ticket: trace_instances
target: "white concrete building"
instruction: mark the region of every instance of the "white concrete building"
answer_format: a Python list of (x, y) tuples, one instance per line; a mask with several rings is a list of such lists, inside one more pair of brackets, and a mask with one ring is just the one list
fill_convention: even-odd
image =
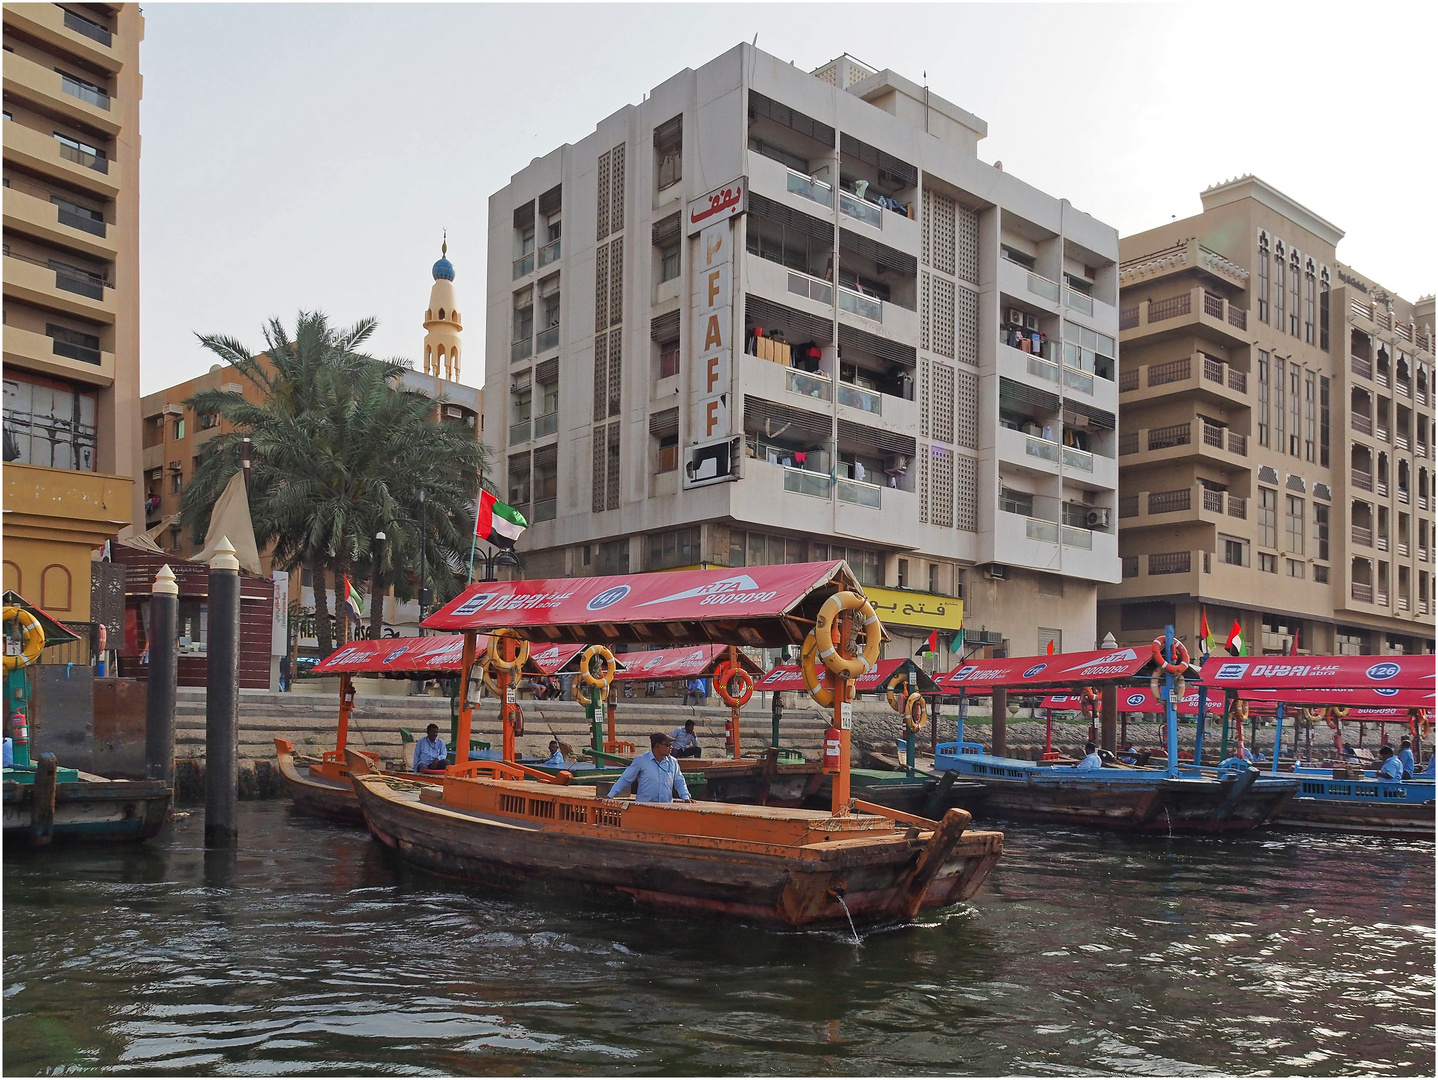
[(484, 424), (499, 463), (498, 492), (532, 519), (520, 546), (528, 576), (627, 572), (703, 564), (736, 566), (843, 556), (877, 596), (897, 655), (934, 629), (966, 631), (1014, 654), (1096, 646), (1096, 585), (1121, 580), (1117, 546), (1117, 232), (976, 156), (986, 123), (890, 70), (876, 72), (845, 56), (810, 74), (743, 44), (698, 69), (681, 71), (635, 104), (601, 120), (592, 135), (535, 159), (490, 200)]

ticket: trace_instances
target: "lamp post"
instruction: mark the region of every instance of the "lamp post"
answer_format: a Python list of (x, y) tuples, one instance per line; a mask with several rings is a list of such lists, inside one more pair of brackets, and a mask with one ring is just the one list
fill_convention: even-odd
[(382, 635), (383, 603), (381, 593), (381, 566), (383, 554), (383, 546), (387, 538), (386, 533), (381, 530), (375, 532), (373, 573), (371, 587), (371, 630), (373, 639), (378, 640)]
[(246, 495), (249, 496), (251, 471), (252, 441), (248, 435), (242, 438), (241, 465)]
[(519, 562), (513, 551), (506, 549), (492, 550), (489, 554), (479, 556), (484, 568), (484, 576), (480, 581), (487, 582), (497, 581), (497, 568), (501, 566), (519, 566)]
[(425, 520), (426, 490), (422, 486), (417, 492), (420, 515), (420, 586), (418, 592), (421, 624), (425, 617), (429, 606), (432, 602), (432, 592), (427, 583), (426, 563), (427, 535)]

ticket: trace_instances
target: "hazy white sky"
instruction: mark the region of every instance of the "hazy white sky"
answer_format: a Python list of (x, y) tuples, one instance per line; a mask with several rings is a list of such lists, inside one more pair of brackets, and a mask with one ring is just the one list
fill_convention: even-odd
[(1434, 4), (1261, 5), (1206, 2), (1165, 5), (896, 5), (872, 3), (605, 5), (145, 4), (141, 130), (142, 390), (148, 393), (207, 370), (212, 358), (195, 344), (194, 332), (224, 332), (259, 349), (264, 319), (318, 308), (344, 324), (371, 313), (381, 320), (374, 351), (419, 360), (431, 266), (447, 226), (468, 350), (463, 381), (480, 385), (487, 197), (532, 158), (589, 133), (596, 122), (686, 66), (696, 67), (743, 40), (808, 70), (845, 51), (872, 66), (893, 68), (989, 122), (979, 156), (1129, 234), (1199, 211), (1198, 191), (1244, 172), (1259, 175), (1347, 232), (1338, 256), (1410, 300), (1435, 289), (1433, 81)]

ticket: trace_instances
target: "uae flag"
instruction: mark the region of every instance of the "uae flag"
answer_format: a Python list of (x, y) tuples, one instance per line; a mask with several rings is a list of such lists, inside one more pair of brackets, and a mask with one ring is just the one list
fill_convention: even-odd
[(937, 654), (938, 650), (938, 635), (936, 630), (931, 632), (927, 639), (921, 644), (919, 649), (915, 651), (914, 655), (918, 656), (926, 654)]
[(1206, 657), (1211, 653), (1213, 645), (1212, 634), (1206, 616), (1206, 609), (1201, 608), (1201, 616), (1199, 632), (1199, 644), (1202, 655)]
[(477, 538), (497, 547), (512, 549), (518, 539), (526, 529), (528, 524), (524, 516), (514, 508), (498, 500), (494, 494), (482, 489), (479, 497), (477, 518), (474, 533)]
[(356, 623), (360, 623), (363, 607), (363, 600), (361, 596), (351, 583), (349, 578), (345, 574), (344, 581), (345, 602), (352, 620)]
[(1225, 647), (1231, 655), (1236, 656), (1245, 655), (1244, 645), (1239, 622), (1236, 618), (1229, 635), (1225, 643)]

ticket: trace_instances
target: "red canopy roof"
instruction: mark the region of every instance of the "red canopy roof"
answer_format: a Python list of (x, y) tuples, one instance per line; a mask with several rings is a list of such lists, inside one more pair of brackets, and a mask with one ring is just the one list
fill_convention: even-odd
[[(316, 674), (364, 673), (400, 676), (411, 674), (459, 673), (464, 640), (461, 634), (354, 641), (343, 646), (313, 668)], [(481, 637), (478, 644), (481, 655), (487, 643), (487, 637)]]
[(962, 689), (970, 695), (989, 696), (996, 687), (1020, 692), (1056, 686), (1126, 682), (1144, 673), (1151, 664), (1151, 650), (1146, 646), (1049, 655), (971, 661), (937, 679), (941, 691), (955, 693)]
[(708, 641), (770, 647), (802, 642), (823, 602), (837, 590), (862, 591), (844, 561), (578, 578), (474, 584), (423, 623), (428, 628), (447, 631), (486, 630), (509, 626), (533, 640), (561, 643), (627, 643), (688, 644)]
[(1270, 711), (1280, 701), (1290, 705), (1298, 705), (1388, 708), (1396, 709), (1419, 708), (1432, 708), (1436, 699), (1433, 691), (1396, 688), (1375, 687), (1371, 688), (1317, 688), (1308, 690), (1253, 688), (1236, 691), (1239, 697), (1255, 705), (1263, 705)]
[[(1164, 713), (1164, 703), (1146, 688), (1119, 688), (1117, 699), (1118, 712)], [(1080, 706), (1080, 694), (1056, 694), (1045, 697), (1040, 707), (1047, 709), (1077, 710)], [(1199, 692), (1191, 688), (1177, 706), (1178, 715), (1197, 716)], [(1210, 690), (1206, 705), (1207, 712), (1221, 714), (1225, 698), (1222, 693)]]
[(1396, 704), (1394, 691), (1424, 691), (1427, 697), (1411, 704), (1432, 704), (1435, 681), (1434, 656), (1321, 656), (1234, 658), (1210, 657), (1203, 667), (1203, 682), (1225, 690), (1234, 690), (1244, 697), (1255, 690), (1280, 695), (1284, 700), (1320, 704), (1350, 704), (1349, 697), (1337, 703), (1325, 700), (1335, 691), (1372, 691), (1378, 695), (1376, 700), (1352, 700), (1351, 704)]
[[(722, 644), (709, 643), (694, 646), (626, 653), (622, 657), (629, 667), (615, 677), (621, 680), (661, 680), (712, 676), (715, 667), (728, 657), (730, 647)], [(757, 676), (761, 669), (748, 655), (736, 649), (739, 666), (752, 675)]]
[[(895, 658), (879, 661), (874, 670), (855, 680), (857, 693), (871, 693), (880, 691), (883, 684), (898, 670), (903, 666), (906, 676), (909, 668), (916, 672), (916, 685), (920, 693), (934, 693), (938, 691), (938, 687), (929, 675), (909, 658)], [(765, 691), (794, 692), (807, 693), (801, 670), (797, 664), (781, 664), (775, 666), (756, 683), (756, 689)]]

